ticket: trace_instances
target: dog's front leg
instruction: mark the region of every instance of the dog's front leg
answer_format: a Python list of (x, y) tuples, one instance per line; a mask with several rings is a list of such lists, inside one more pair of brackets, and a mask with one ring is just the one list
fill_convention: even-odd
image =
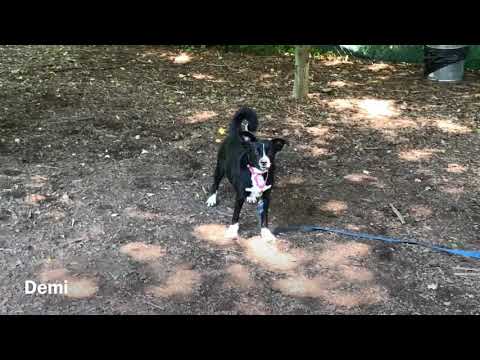
[(261, 194), (259, 193), (258, 188), (254, 187), (250, 187), (252, 188), (246, 188), (245, 190), (246, 192), (250, 192), (250, 194), (246, 199), (248, 203), (256, 203)]
[(216, 205), (217, 203), (217, 193), (219, 186), (220, 183), (224, 176), (224, 170), (222, 160), (218, 159), (214, 175), (213, 183), (210, 189), (210, 195), (206, 202), (207, 206), (212, 207)]
[(261, 209), (260, 216), (261, 235), (262, 239), (264, 239), (268, 241), (273, 241), (276, 239), (275, 237), (268, 228), (268, 214), (270, 202), (270, 191), (268, 191), (263, 193), (262, 198), (263, 209)]
[(235, 202), (234, 212), (233, 214), (232, 221), (231, 225), (227, 228), (226, 233), (226, 237), (231, 239), (238, 238), (239, 220), (241, 210), (243, 206), (245, 200), (245, 196), (239, 196), (237, 195)]

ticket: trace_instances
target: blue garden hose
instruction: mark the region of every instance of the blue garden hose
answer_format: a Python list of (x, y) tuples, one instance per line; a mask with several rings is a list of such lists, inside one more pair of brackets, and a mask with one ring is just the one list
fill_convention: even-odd
[(480, 259), (480, 251), (474, 251), (448, 248), (436, 245), (432, 245), (414, 240), (406, 239), (398, 239), (377, 235), (373, 235), (365, 233), (359, 233), (346, 230), (326, 227), (307, 225), (302, 225), (298, 226), (278, 227), (272, 233), (276, 235), (282, 233), (294, 231), (307, 232), (320, 231), (334, 233), (351, 237), (370, 240), (378, 240), (390, 243), (409, 244), (421, 246), (437, 251), (465, 257), (469, 258)]

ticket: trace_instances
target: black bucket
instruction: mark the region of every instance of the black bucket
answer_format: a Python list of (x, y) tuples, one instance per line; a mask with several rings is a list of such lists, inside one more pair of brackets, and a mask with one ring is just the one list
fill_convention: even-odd
[(446, 82), (457, 82), (463, 80), (464, 74), (464, 66), (466, 57), (468, 53), (469, 47), (465, 45), (427, 45), (424, 47), (425, 77), (433, 81)]

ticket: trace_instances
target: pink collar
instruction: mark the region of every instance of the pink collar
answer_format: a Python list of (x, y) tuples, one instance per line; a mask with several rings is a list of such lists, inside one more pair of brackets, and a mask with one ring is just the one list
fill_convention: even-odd
[[(261, 191), (265, 188), (266, 184), (266, 180), (268, 179), (268, 170), (262, 171), (256, 168), (249, 165), (246, 166), (249, 170), (252, 176), (251, 175), (253, 186), (258, 187)], [(264, 174), (267, 173), (267, 175), (264, 180), (262, 175)]]

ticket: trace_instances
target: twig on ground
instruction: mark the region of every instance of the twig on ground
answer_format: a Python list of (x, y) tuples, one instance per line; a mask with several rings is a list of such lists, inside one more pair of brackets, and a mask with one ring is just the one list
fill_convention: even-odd
[(461, 267), (458, 266), (453, 268), (456, 270), (460, 270), (469, 271), (480, 272), (480, 269), (473, 268), (469, 268)]
[(454, 273), (454, 275), (459, 276), (480, 276), (480, 273), (473, 273), (469, 272), (471, 273)]
[(151, 305), (151, 306), (161, 310), (165, 310), (160, 306), (145, 299), (146, 300), (144, 300), (146, 304)]
[(232, 216), (232, 214), (228, 213), (218, 210), (216, 210), (217, 213), (224, 216)]
[(222, 67), (229, 67), (229, 66), (224, 64), (220, 64), (206, 63), (205, 65), (211, 66)]
[(34, 165), (37, 167), (42, 167), (46, 168), (59, 169), (59, 167), (46, 165), (40, 164)]
[(405, 224), (405, 221), (403, 217), (399, 211), (395, 208), (393, 204), (390, 203), (389, 206), (390, 206), (392, 210), (399, 219), (402, 224)]

